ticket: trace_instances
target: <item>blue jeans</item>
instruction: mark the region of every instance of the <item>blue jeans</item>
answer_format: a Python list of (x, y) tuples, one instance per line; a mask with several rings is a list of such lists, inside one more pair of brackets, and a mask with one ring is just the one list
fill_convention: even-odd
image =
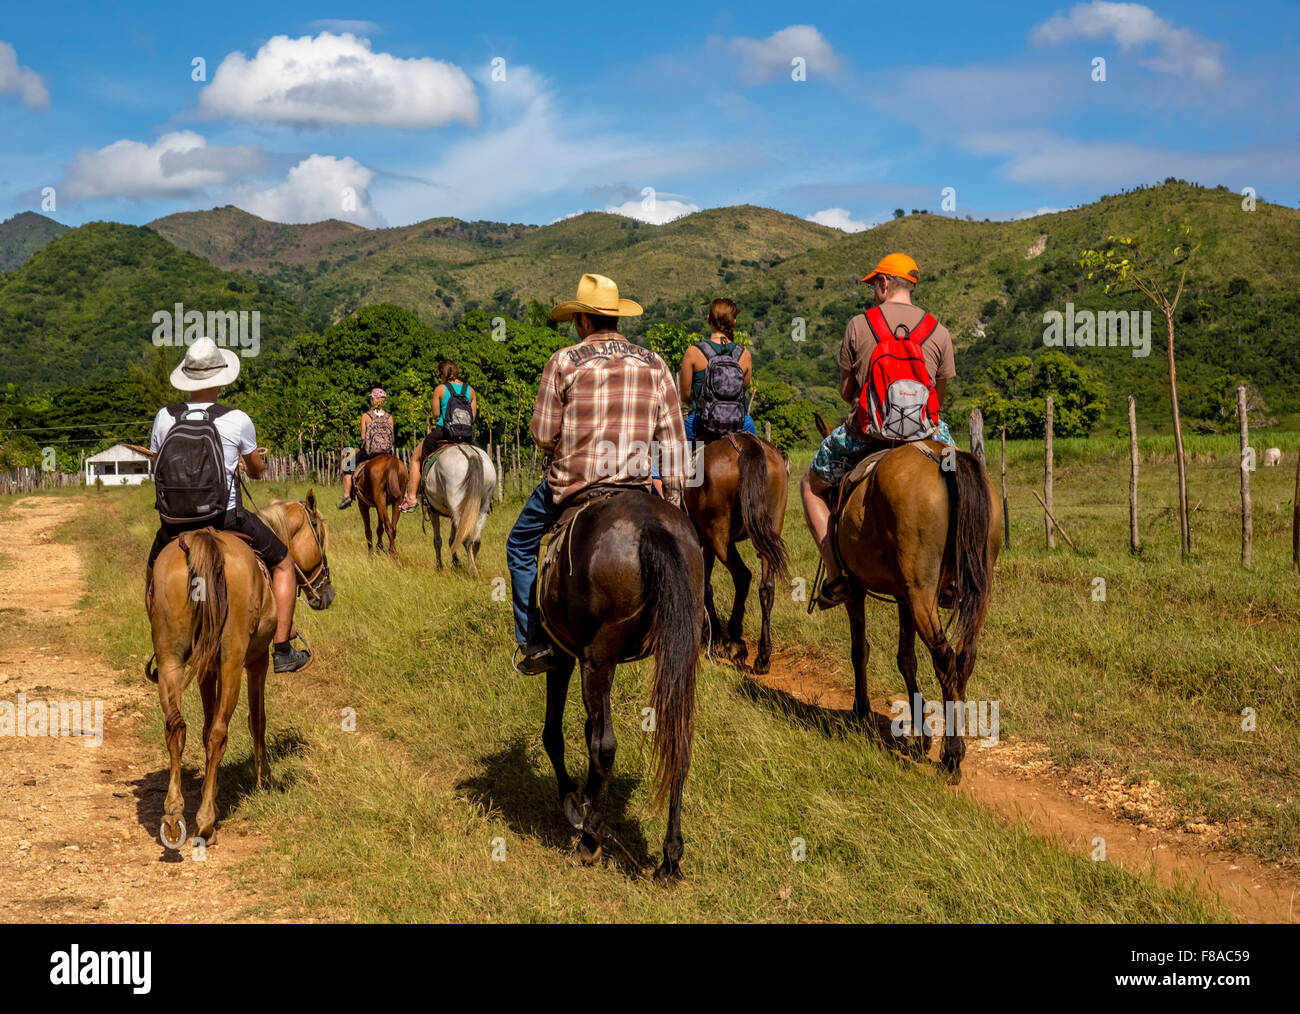
[(562, 512), (554, 502), (548, 484), (543, 479), (523, 507), (506, 541), (507, 563), (511, 578), (514, 622), (517, 642), (521, 645), (540, 642), (543, 634), (539, 609), (536, 603), (537, 556), (543, 536)]
[[(695, 442), (697, 434), (697, 422), (695, 413), (693, 411), (684, 418), (684, 425), (686, 437), (689, 442)], [(745, 414), (742, 432), (757, 435), (756, 425), (750, 416)]]

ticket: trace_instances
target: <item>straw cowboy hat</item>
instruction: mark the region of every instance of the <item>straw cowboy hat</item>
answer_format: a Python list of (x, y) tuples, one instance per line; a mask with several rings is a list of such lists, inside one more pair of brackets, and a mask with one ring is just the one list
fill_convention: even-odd
[(609, 316), (634, 316), (643, 314), (642, 306), (632, 300), (620, 298), (617, 284), (606, 276), (589, 273), (583, 275), (579, 283), (575, 300), (563, 302), (554, 307), (549, 317), (553, 322), (571, 321), (575, 315), (581, 313)]
[(239, 357), (229, 350), (219, 348), (211, 338), (206, 336), (198, 339), (189, 347), (183, 360), (170, 376), (171, 385), (181, 391), (195, 391), (224, 386), (232, 382), (238, 377), (241, 365)]

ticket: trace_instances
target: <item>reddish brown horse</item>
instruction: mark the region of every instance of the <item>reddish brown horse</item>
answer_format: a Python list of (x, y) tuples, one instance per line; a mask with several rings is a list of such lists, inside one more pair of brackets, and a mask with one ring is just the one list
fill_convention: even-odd
[(406, 467), (395, 455), (385, 453), (377, 455), (367, 460), (356, 470), (353, 489), (362, 517), (368, 551), (374, 551), (370, 513), (372, 507), (378, 512), (379, 528), (377, 537), (378, 549), (382, 552), (385, 532), (388, 536), (389, 554), (396, 555), (395, 541), (400, 513), (400, 506), (404, 497), (408, 475)]
[[(660, 879), (679, 877), (683, 846), (680, 826), (682, 790), (689, 766), (692, 741), (696, 669), (703, 621), (703, 560), (696, 535), (684, 513), (660, 499), (636, 488), (597, 495), (580, 508), (553, 543), (538, 581), (538, 599), (546, 628), (559, 648), (569, 655), (562, 667), (548, 673), (543, 744), (553, 764), (565, 816), (581, 833), (577, 854), (586, 863), (599, 858), (608, 784), (617, 748), (610, 694), (616, 664), (655, 655), (651, 697), (653, 730), (654, 806), (671, 797), (663, 860), (655, 875)], [(587, 780), (581, 791), (568, 774), (564, 761), (563, 713), (575, 658), (579, 662), (589, 760)]]
[[(917, 715), (925, 712), (916, 678), (915, 638), (918, 632), (930, 653), (945, 704), (943, 766), (957, 782), (965, 750), (963, 713), (967, 683), (976, 661), (977, 641), (990, 601), (994, 565), (1001, 545), (1001, 505), (997, 491), (977, 456), (937, 442), (899, 445), (879, 460), (864, 481), (846, 490), (835, 530), (836, 550), (847, 572), (855, 579), (848, 609), (855, 684), (855, 713), (864, 717), (871, 713), (865, 675), (871, 647), (865, 637), (865, 600), (868, 592), (896, 599), (899, 616), (898, 665)], [(939, 614), (941, 596), (951, 596), (953, 645)], [(914, 748), (923, 742), (922, 729), (912, 727)]]
[(723, 640), (723, 631), (715, 610), (711, 580), (715, 560), (720, 560), (732, 576), (735, 594), (725, 638), (733, 644), (733, 658), (738, 665), (745, 663), (749, 651), (743, 635), (743, 618), (752, 575), (738, 551), (738, 543), (749, 538), (762, 564), (759, 594), (762, 615), (759, 648), (752, 670), (759, 675), (769, 671), (771, 654), (770, 621), (777, 579), (786, 576), (787, 552), (781, 534), (787, 501), (788, 463), (780, 450), (754, 435), (739, 433), (708, 443), (699, 464), (703, 479), (700, 485), (686, 488), (686, 508), (697, 530), (704, 555), (705, 577), (705, 601), (711, 639), (716, 643)]
[[(160, 836), (174, 849), (186, 841), (181, 784), (181, 762), (187, 729), (181, 708), (182, 695), (191, 680), (198, 680), (204, 711), (203, 743), (206, 751), (205, 777), (195, 830), (209, 845), (215, 841), (217, 774), (226, 746), (229, 724), (238, 700), (242, 671), (248, 672), (249, 719), (257, 786), (264, 787), (269, 771), (265, 742), (265, 683), (276, 622), (276, 609), (269, 579), (250, 546), (236, 535), (208, 528), (186, 533), (167, 544), (156, 559), (151, 593), (146, 595), (157, 669), (146, 663), (146, 676), (158, 684), (170, 761), (170, 778)], [(299, 583), (313, 609), (327, 609), (334, 597), (327, 560), (327, 533), (312, 491), (303, 502), (275, 502), (257, 513), (289, 548)]]

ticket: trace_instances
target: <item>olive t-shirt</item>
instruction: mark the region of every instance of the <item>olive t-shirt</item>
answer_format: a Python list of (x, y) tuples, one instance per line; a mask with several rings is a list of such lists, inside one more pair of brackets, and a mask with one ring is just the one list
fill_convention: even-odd
[[(858, 314), (849, 321), (838, 357), (838, 364), (843, 369), (852, 371), (855, 378), (855, 402), (866, 380), (871, 354), (877, 343), (864, 314)], [(932, 333), (922, 344), (922, 351), (931, 380), (935, 385), (941, 380), (953, 378), (956, 374), (953, 348), (950, 333), (942, 324), (938, 324)], [(880, 308), (892, 333), (900, 324), (912, 330), (919, 324), (926, 311), (914, 305), (895, 302), (884, 302)]]

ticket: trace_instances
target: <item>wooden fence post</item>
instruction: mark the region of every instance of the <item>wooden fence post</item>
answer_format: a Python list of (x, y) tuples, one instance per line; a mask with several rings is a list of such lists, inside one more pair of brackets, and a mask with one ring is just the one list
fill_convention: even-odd
[(1293, 496), (1293, 528), (1292, 537), (1293, 559), (1293, 566), (1300, 571), (1300, 455), (1297, 455), (1297, 467), (1295, 485)]
[(1246, 387), (1240, 385), (1237, 389), (1237, 401), (1240, 426), (1241, 458), (1240, 462), (1242, 513), (1242, 546), (1241, 553), (1243, 566), (1247, 567), (1251, 566), (1252, 544), (1252, 519), (1250, 489), (1250, 475), (1251, 453), (1249, 445)]
[(1130, 440), (1130, 486), (1129, 497), (1130, 519), (1130, 544), (1131, 552), (1136, 553), (1140, 551), (1140, 540), (1138, 522), (1138, 491), (1139, 461), (1136, 422), (1135, 397), (1128, 396), (1128, 420)]
[(972, 453), (980, 459), (982, 465), (986, 465), (984, 438), (984, 425), (981, 411), (977, 408), (971, 411), (969, 419), (970, 448)]
[(771, 439), (771, 427), (770, 420), (765, 421), (765, 440), (770, 443)]
[(502, 467), (501, 450), (500, 445), (498, 442), (495, 446), (495, 457), (497, 476), (497, 498), (499, 504), (504, 501), (504, 492), (505, 476)]
[(1001, 490), (1004, 533), (1003, 543), (1004, 547), (1010, 547), (1010, 530), (1007, 494), (1006, 467), (1006, 426), (999, 426), (1001, 451), (1000, 456), (1001, 478)]
[(1044, 496), (1046, 539), (1046, 545), (1049, 550), (1055, 548), (1055, 536), (1054, 527), (1051, 520), (1054, 508), (1053, 491), (1053, 400), (1050, 395), (1045, 398), (1045, 480)]

